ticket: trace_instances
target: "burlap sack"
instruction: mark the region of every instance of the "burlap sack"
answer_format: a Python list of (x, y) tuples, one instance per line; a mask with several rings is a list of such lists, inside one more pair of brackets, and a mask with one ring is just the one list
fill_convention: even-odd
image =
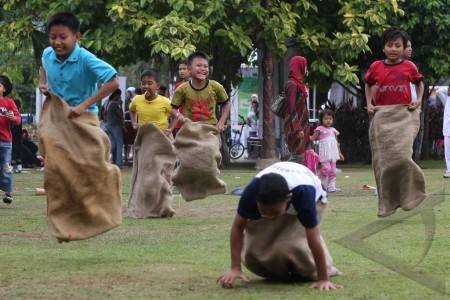
[(98, 119), (95, 114), (86, 112), (79, 117), (68, 120), (69, 106), (55, 95), (46, 98), (43, 108), (38, 129), (41, 154), (45, 156), (44, 186), (47, 194), (47, 208), (49, 233), (60, 241), (70, 241), (87, 239), (119, 226), (122, 220), (121, 209), (121, 181), (120, 170), (109, 162), (110, 145), (107, 135), (100, 129)]
[(377, 187), (379, 201), (378, 210), (378, 216), (385, 217), (393, 214), (398, 207), (400, 207), (405, 210), (410, 210), (416, 207), (426, 198), (425, 187), (425, 180), (424, 175), (420, 167), (412, 160), (413, 148), (413, 144), (418, 132), (420, 125), (420, 110), (409, 111), (405, 105), (390, 105), (388, 106), (379, 106), (375, 108), (375, 114), (371, 121), (369, 132), (370, 143), (372, 152), (372, 161)]
[(187, 120), (178, 133), (175, 139), (174, 145), (176, 149), (176, 154), (179, 160), (179, 165), (175, 170), (173, 178), (173, 183), (179, 190), (183, 198), (188, 201), (205, 198), (210, 195), (219, 194), (224, 194), (226, 191), (226, 183), (222, 181), (219, 177), (220, 172), (218, 168), (220, 164), (221, 160), (219, 133), (215, 126)]
[[(317, 273), (315, 263), (307, 241), (305, 228), (301, 224), (295, 215), (286, 214), (281, 217), (272, 220), (268, 219), (261, 219), (248, 222), (244, 232), (244, 243), (241, 255), (243, 264), (252, 272), (264, 278), (279, 280), (317, 280)], [(334, 266), (327, 247), (321, 236), (322, 245), (325, 252), (327, 264), (327, 270), (329, 277), (341, 274)], [(318, 202), (317, 207), (318, 215), (321, 220), (326, 205)]]
[(152, 124), (147, 124), (139, 128), (134, 145), (134, 155), (133, 168), (131, 182), (131, 190), (128, 205), (128, 215), (133, 218), (172, 217), (175, 212), (172, 206), (171, 177), (173, 170), (176, 157), (171, 139), (164, 134), (159, 128)]

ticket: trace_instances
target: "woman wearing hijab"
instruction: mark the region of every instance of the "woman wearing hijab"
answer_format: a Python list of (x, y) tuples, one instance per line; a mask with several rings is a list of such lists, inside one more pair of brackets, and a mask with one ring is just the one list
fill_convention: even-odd
[(307, 102), (308, 94), (308, 88), (303, 82), (303, 78), (307, 73), (307, 59), (301, 56), (294, 56), (290, 61), (290, 71), (288, 81), (286, 85), (285, 92), (287, 107), (286, 114), (284, 120), (284, 131), (289, 152), (291, 153), (291, 160), (304, 165), (305, 152), (309, 144), (309, 130), (309, 114)]

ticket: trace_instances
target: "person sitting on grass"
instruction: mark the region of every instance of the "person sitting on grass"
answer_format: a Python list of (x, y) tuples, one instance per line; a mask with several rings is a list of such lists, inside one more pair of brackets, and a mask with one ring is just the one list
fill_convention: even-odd
[[(292, 278), (317, 279), (309, 287), (323, 290), (332, 290), (342, 287), (331, 282), (329, 276), (339, 274), (330, 264), (333, 264), (320, 234), (318, 210), (323, 210), (326, 199), (326, 193), (321, 184), (320, 179), (304, 166), (293, 162), (280, 162), (272, 165), (258, 173), (245, 189), (240, 200), (231, 230), (231, 270), (223, 274), (218, 280), (222, 287), (229, 288), (233, 287), (234, 281), (239, 278), (249, 283), (248, 277), (241, 270), (241, 256), (246, 267), (251, 271), (269, 279), (286, 278)], [(273, 235), (269, 233), (274, 227), (278, 227)], [(248, 226), (254, 223), (253, 230)], [(309, 252), (308, 247), (312, 254), (313, 260)], [(253, 235), (253, 245), (251, 244)]]

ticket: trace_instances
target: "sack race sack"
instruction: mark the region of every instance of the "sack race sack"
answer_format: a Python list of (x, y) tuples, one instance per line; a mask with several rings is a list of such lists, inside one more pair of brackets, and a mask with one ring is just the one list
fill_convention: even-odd
[[(241, 256), (243, 263), (248, 270), (259, 276), (269, 279), (289, 281), (294, 280), (317, 280), (317, 273), (315, 263), (307, 241), (305, 228), (301, 224), (295, 215), (286, 214), (275, 219), (261, 219), (248, 222), (244, 232), (244, 242)], [(334, 266), (327, 247), (322, 237), (320, 238), (325, 252), (327, 268), (327, 272), (330, 277), (341, 274)], [(317, 211), (320, 219), (326, 206), (326, 205), (319, 202), (317, 205)]]
[(120, 225), (122, 220), (121, 191), (121, 177), (119, 168), (109, 162), (110, 146), (108, 137), (100, 128), (97, 116), (93, 113), (85, 112), (77, 118), (68, 119), (69, 107), (66, 102), (54, 95), (50, 95), (44, 103), (38, 130), (41, 154), (45, 157), (44, 185), (47, 196), (47, 209), (49, 233), (60, 241), (70, 241), (87, 239), (103, 233)]
[(219, 178), (220, 172), (218, 168), (221, 162), (220, 143), (219, 133), (215, 126), (186, 120), (184, 124), (176, 136), (174, 144), (176, 154), (179, 160), (179, 166), (175, 169), (173, 177), (173, 183), (178, 189), (185, 200), (188, 201), (205, 198), (210, 195), (219, 194), (224, 194), (226, 191), (226, 183)]
[(419, 130), (420, 124), (420, 110), (410, 111), (407, 106), (402, 105), (375, 106), (375, 113), (371, 121), (369, 132), (369, 136), (372, 154), (372, 161), (376, 182), (378, 194), (378, 216), (385, 217), (394, 213), (396, 209), (400, 207), (405, 210), (410, 210), (416, 207), (426, 198), (425, 187), (425, 180), (424, 175), (421, 169), (412, 159), (413, 149), (413, 144)]
[(134, 145), (134, 157), (129, 200), (128, 205), (128, 216), (134, 218), (143, 218), (172, 217), (175, 213), (172, 204), (171, 177), (176, 158), (171, 138), (165, 135), (159, 128), (152, 124), (146, 124), (139, 128)]
[(284, 93), (282, 93), (274, 98), (270, 107), (272, 112), (276, 115), (281, 118), (284, 118), (287, 108), (286, 98)]

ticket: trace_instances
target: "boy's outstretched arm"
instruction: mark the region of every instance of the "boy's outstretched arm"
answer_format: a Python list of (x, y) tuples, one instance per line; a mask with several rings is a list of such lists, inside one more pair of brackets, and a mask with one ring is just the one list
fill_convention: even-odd
[(49, 94), (48, 89), (46, 74), (46, 72), (43, 66), (40, 69), (39, 89), (40, 91), (42, 91), (40, 92), (47, 96)]
[(365, 87), (365, 93), (367, 108), (367, 110), (369, 114), (373, 114), (374, 112), (374, 107), (372, 103), (373, 97), (373, 93), (371, 85), (370, 87), (366, 82)]
[(419, 107), (421, 107), (424, 90), (424, 86), (423, 81), (421, 81), (417, 84), (416, 85), (417, 100), (416, 102), (412, 102), (409, 106), (410, 109), (413, 110)]
[(233, 284), (236, 279), (240, 278), (246, 282), (250, 282), (249, 278), (242, 272), (241, 267), (241, 253), (243, 246), (244, 230), (247, 223), (247, 220), (236, 214), (232, 227), (231, 232), (230, 242), (231, 262), (231, 270), (225, 273), (220, 277), (218, 278), (217, 282), (221, 284), (225, 288), (232, 288)]
[(131, 122), (133, 129), (137, 130), (138, 129), (137, 116), (137, 112), (129, 110), (129, 114), (130, 116)]
[(306, 235), (309, 247), (311, 250), (316, 265), (317, 273), (317, 281), (310, 285), (310, 288), (315, 288), (327, 291), (343, 287), (331, 282), (328, 276), (326, 262), (325, 252), (321, 243), (319, 226), (316, 226), (312, 228), (306, 228)]
[(314, 134), (310, 136), (310, 140), (313, 141), (317, 140), (319, 138), (320, 134), (320, 133), (317, 129), (315, 132), (314, 130)]
[(231, 108), (231, 103), (232, 102), (228, 101), (222, 106), (222, 111), (220, 119), (217, 124), (217, 129), (220, 131), (218, 132), (223, 132), (225, 128), (225, 125), (229, 115)]
[(167, 130), (166, 128), (165, 134), (168, 135), (172, 133), (175, 128), (177, 124), (181, 119), (182, 122), (182, 117), (178, 110), (172, 108), (170, 112), (170, 125)]
[(119, 84), (118, 80), (116, 76), (113, 77), (113, 78), (103, 85), (101, 87), (97, 92), (90, 97), (86, 99), (81, 103), (75, 107), (71, 107), (71, 109), (69, 113), (69, 118), (75, 118), (79, 116), (88, 109), (88, 107), (106, 97), (119, 88)]

